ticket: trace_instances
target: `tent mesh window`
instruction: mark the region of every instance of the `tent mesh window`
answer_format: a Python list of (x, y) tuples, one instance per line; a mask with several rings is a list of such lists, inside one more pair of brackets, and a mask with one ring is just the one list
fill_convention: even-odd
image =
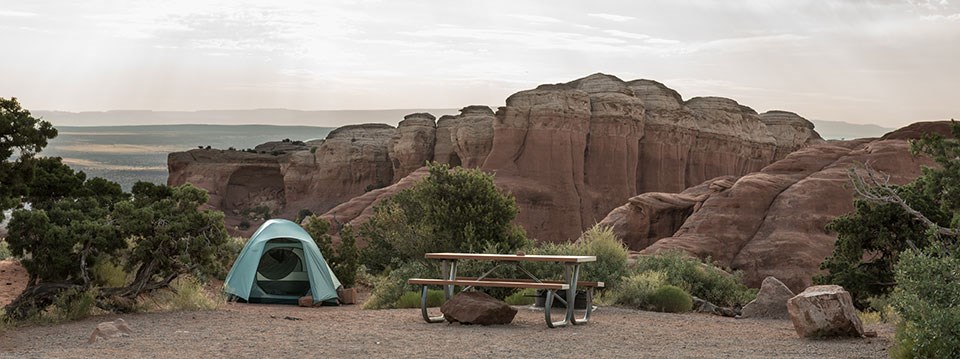
[[(257, 280), (257, 285), (266, 293), (271, 295), (302, 296), (309, 292), (310, 288), (310, 284), (305, 275), (303, 268), (303, 263), (300, 255), (296, 251), (301, 248), (289, 247), (276, 247), (266, 251), (262, 256), (257, 269), (258, 274), (267, 280)], [(290, 274), (302, 274), (299, 279)]]

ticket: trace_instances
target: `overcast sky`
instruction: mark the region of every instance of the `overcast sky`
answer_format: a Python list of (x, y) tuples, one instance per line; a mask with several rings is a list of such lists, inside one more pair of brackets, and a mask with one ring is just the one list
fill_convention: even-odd
[(0, 27), (4, 48), (0, 57), (0, 97), (18, 97), (27, 109), (79, 111), (123, 109), (178, 110), (280, 108), (311, 110), (334, 109), (457, 108), (474, 103), (500, 107), (508, 95), (544, 83), (566, 82), (599, 71), (627, 80), (642, 78), (659, 80), (688, 98), (712, 95), (730, 97), (761, 112), (772, 109), (791, 110), (811, 119), (869, 123), (893, 127), (916, 121), (960, 117), (960, 0), (904, 1), (777, 0), (549, 1), (200, 1), (92, 1), (0, 0)]

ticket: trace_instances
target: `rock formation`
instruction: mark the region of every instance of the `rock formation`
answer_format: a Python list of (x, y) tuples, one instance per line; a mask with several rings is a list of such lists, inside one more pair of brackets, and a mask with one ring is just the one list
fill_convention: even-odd
[(434, 145), (437, 133), (435, 117), (428, 113), (415, 113), (406, 116), (399, 124), (389, 146), (389, 157), (392, 163), (393, 173), (392, 182), (396, 182), (434, 158)]
[(456, 322), (463, 324), (477, 324), (482, 325), (509, 324), (514, 318), (518, 311), (506, 303), (495, 298), (483, 292), (471, 291), (465, 291), (455, 295), (449, 300), (442, 304), (440, 309), (447, 321), (451, 323)]
[(790, 317), (799, 336), (803, 338), (850, 337), (861, 338), (864, 334), (863, 327), (853, 303), (850, 294), (841, 287), (836, 285), (821, 285), (807, 288), (803, 292), (788, 300), (787, 307)]
[[(903, 184), (919, 176), (921, 166), (934, 164), (929, 159), (910, 155), (908, 142), (904, 139), (888, 140), (865, 139), (850, 141), (832, 141), (803, 148), (758, 171), (736, 179), (725, 177), (709, 181), (678, 194), (648, 193), (631, 198), (628, 204), (615, 210), (601, 223), (612, 226), (630, 248), (644, 255), (666, 250), (679, 250), (701, 258), (710, 257), (722, 267), (743, 271), (746, 284), (756, 288), (766, 276), (775, 276), (795, 292), (812, 285), (812, 276), (819, 272), (819, 265), (832, 251), (837, 234), (825, 231), (826, 224), (835, 217), (853, 210), (853, 195), (849, 183), (848, 171), (864, 163), (890, 176), (891, 183)], [(898, 131), (887, 136), (901, 139)], [(912, 133), (919, 125), (904, 129)], [(928, 126), (931, 131), (938, 131), (935, 126)]]
[(714, 97), (695, 98), (684, 102), (678, 93), (655, 81), (641, 80), (625, 82), (611, 75), (596, 74), (564, 84), (546, 85), (512, 95), (496, 113), (485, 106), (467, 106), (456, 116), (443, 116), (435, 122), (433, 115), (421, 113), (406, 116), (396, 129), (386, 125), (352, 125), (335, 130), (324, 140), (305, 144), (294, 141), (264, 144), (254, 153), (212, 150), (194, 150), (169, 155), (170, 185), (192, 183), (211, 192), (210, 205), (235, 217), (250, 207), (265, 206), (281, 216), (292, 217), (303, 208), (319, 214), (343, 204), (334, 214), (341, 223), (351, 222), (364, 211), (363, 206), (375, 203), (365, 192), (398, 183), (429, 160), (493, 172), (498, 185), (516, 196), (520, 210), (518, 222), (537, 240), (560, 242), (572, 239), (626, 200), (644, 192), (677, 192), (718, 176), (740, 176), (761, 169), (779, 156), (819, 140), (808, 121), (783, 111), (762, 115), (729, 99)]
[(756, 298), (742, 308), (741, 318), (789, 319), (790, 316), (787, 310), (787, 301), (794, 297), (794, 293), (788, 288), (782, 282), (771, 276), (764, 279)]

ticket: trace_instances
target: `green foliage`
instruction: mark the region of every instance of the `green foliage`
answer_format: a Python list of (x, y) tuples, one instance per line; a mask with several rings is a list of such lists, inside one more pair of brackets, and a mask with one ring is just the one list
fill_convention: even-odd
[(139, 182), (132, 187), (133, 200), (118, 203), (112, 216), (119, 230), (121, 238), (133, 238), (133, 247), (126, 257), (127, 271), (136, 270), (138, 281), (150, 281), (145, 276), (158, 276), (162, 278), (174, 278), (179, 274), (191, 273), (200, 276), (213, 275), (222, 270), (218, 257), (224, 255), (228, 238), (221, 211), (198, 210), (208, 199), (207, 192), (188, 184), (176, 187)]
[[(595, 256), (597, 260), (581, 267), (580, 280), (604, 282), (607, 288), (615, 287), (628, 270), (628, 257), (629, 253), (626, 247), (616, 236), (611, 228), (596, 225), (583, 233), (579, 241), (572, 243), (555, 244), (551, 243), (544, 244), (539, 247), (530, 249), (527, 254), (546, 255), (570, 255)], [(538, 277), (558, 279), (562, 273), (558, 271), (556, 265), (540, 263), (529, 266)]]
[(512, 305), (531, 305), (535, 303), (536, 290), (528, 288), (516, 292), (510, 295), (503, 299), (507, 304)]
[(494, 184), (492, 175), (476, 170), (457, 168), (450, 170), (446, 164), (429, 164), (429, 176), (412, 187), (399, 192), (375, 206), (373, 215), (360, 229), (359, 234), (366, 239), (368, 245), (361, 256), (363, 264), (376, 274), (389, 267), (412, 261), (422, 261), (426, 252), (476, 252), (494, 245), (502, 253), (510, 253), (529, 244), (521, 227), (512, 223), (518, 211), (513, 197), (498, 190)]
[(54, 302), (54, 309), (52, 313), (54, 321), (72, 321), (82, 319), (88, 317), (95, 308), (97, 294), (95, 290), (82, 291), (76, 290), (68, 290), (60, 295)]
[(33, 117), (28, 110), (22, 108), (16, 98), (7, 99), (0, 97), (0, 140), (0, 164), (0, 222), (5, 219), (5, 210), (20, 206), (22, 197), (29, 193), (29, 184), (33, 179), (35, 163), (34, 156), (47, 146), (48, 140), (57, 137), (57, 130), (48, 122)]
[(360, 266), (360, 253), (356, 243), (356, 236), (352, 227), (344, 226), (339, 233), (340, 240), (335, 246), (332, 238), (328, 233), (331, 224), (326, 220), (315, 215), (311, 215), (302, 225), (315, 242), (336, 276), (345, 288), (355, 287), (358, 270)]
[(665, 285), (666, 281), (666, 276), (663, 272), (653, 271), (645, 271), (625, 277), (621, 283), (611, 293), (613, 303), (639, 309), (646, 309), (650, 303), (650, 298), (657, 289)]
[(212, 297), (204, 290), (202, 282), (191, 276), (185, 276), (179, 278), (172, 283), (170, 290), (157, 293), (153, 301), (158, 308), (162, 310), (175, 311), (186, 311), (209, 310), (216, 309), (226, 301), (223, 297)]
[(717, 305), (727, 307), (746, 304), (755, 297), (756, 292), (743, 284), (741, 278), (742, 274), (738, 272), (731, 274), (717, 268), (708, 260), (705, 264), (698, 259), (687, 257), (677, 251), (639, 257), (634, 267), (635, 272), (640, 273), (647, 271), (658, 271), (665, 274), (667, 284), (679, 287), (692, 295)]
[(393, 309), (401, 296), (408, 292), (418, 290), (418, 287), (406, 284), (406, 280), (410, 278), (428, 278), (436, 274), (436, 269), (425, 266), (422, 262), (416, 261), (407, 263), (380, 275), (375, 281), (371, 295), (361, 308), (366, 309)]
[[(893, 271), (901, 252), (911, 247), (924, 248), (936, 241), (937, 235), (930, 235), (937, 230), (928, 226), (897, 204), (886, 202), (869, 202), (864, 199), (856, 199), (854, 203), (855, 211), (837, 218), (828, 225), (827, 230), (837, 231), (838, 237), (834, 252), (820, 266), (829, 272), (815, 279), (817, 283), (834, 283), (842, 286), (850, 292), (859, 308), (865, 307), (865, 298), (889, 294), (895, 284)], [(916, 154), (920, 153), (930, 156), (937, 164), (939, 168), (924, 168), (920, 177), (907, 185), (890, 187), (897, 196), (936, 226), (947, 228), (960, 228), (960, 143), (953, 139), (948, 140), (934, 134), (911, 143), (911, 151)], [(960, 124), (954, 122), (951, 127), (955, 137), (960, 136)]]
[(902, 253), (896, 269), (895, 278), (898, 284), (892, 296), (894, 306), (905, 323), (897, 334), (897, 342), (904, 357), (929, 358), (951, 358), (960, 357), (960, 258), (939, 250), (916, 251), (911, 249)]
[[(894, 286), (893, 269), (899, 258), (899, 253), (908, 248), (910, 242), (924, 246), (927, 241), (922, 224), (915, 221), (898, 206), (894, 204), (881, 204), (871, 203), (864, 200), (854, 201), (855, 212), (837, 217), (827, 226), (827, 230), (838, 232), (838, 237), (833, 254), (826, 258), (820, 267), (828, 272), (813, 279), (819, 284), (830, 283), (840, 285), (850, 292), (857, 307), (863, 308), (868, 304), (864, 301), (869, 297), (888, 295)], [(906, 197), (911, 193), (906, 186), (897, 190)]]
[(665, 285), (656, 289), (649, 297), (650, 306), (653, 310), (671, 313), (678, 313), (690, 311), (692, 308), (692, 299), (690, 295), (681, 288), (671, 285)]
[[(34, 285), (40, 282), (71, 282), (82, 283), (87, 281), (82, 274), (100, 258), (116, 254), (127, 246), (114, 222), (112, 213), (115, 203), (128, 198), (117, 184), (98, 178), (87, 180), (84, 172), (75, 172), (56, 158), (44, 158), (36, 161), (35, 181), (28, 184), (29, 192), (28, 199), (32, 204), (31, 210), (15, 210), (8, 226), (9, 233), (7, 239), (13, 254), (21, 258), (21, 263), (27, 270), (30, 276), (28, 285)], [(59, 183), (68, 183), (72, 187), (62, 187)]]
[(93, 281), (97, 286), (106, 287), (121, 287), (128, 283), (129, 277), (128, 273), (124, 271), (123, 266), (116, 263), (113, 260), (105, 259), (96, 262), (93, 266), (91, 272)]
[[(392, 307), (397, 308), (421, 308), (421, 291), (411, 291), (403, 294)], [(427, 307), (438, 307), (442, 305), (445, 300), (443, 291), (441, 290), (428, 289), (427, 298)]]
[(8, 243), (3, 239), (0, 239), (0, 260), (4, 260), (12, 257), (12, 252), (10, 251)]

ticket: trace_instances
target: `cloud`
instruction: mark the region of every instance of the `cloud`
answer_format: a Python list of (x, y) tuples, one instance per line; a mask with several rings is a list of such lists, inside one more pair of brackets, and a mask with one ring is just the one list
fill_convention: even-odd
[(0, 17), (33, 17), (38, 16), (38, 14), (30, 12), (17, 11), (5, 10), (0, 10)]
[(628, 16), (619, 15), (603, 13), (591, 13), (587, 16), (598, 18), (605, 20), (617, 22), (624, 22), (637, 19), (636, 18)]
[(519, 14), (510, 14), (506, 16), (533, 23), (561, 23), (562, 21), (556, 18), (544, 16), (537, 15)]

